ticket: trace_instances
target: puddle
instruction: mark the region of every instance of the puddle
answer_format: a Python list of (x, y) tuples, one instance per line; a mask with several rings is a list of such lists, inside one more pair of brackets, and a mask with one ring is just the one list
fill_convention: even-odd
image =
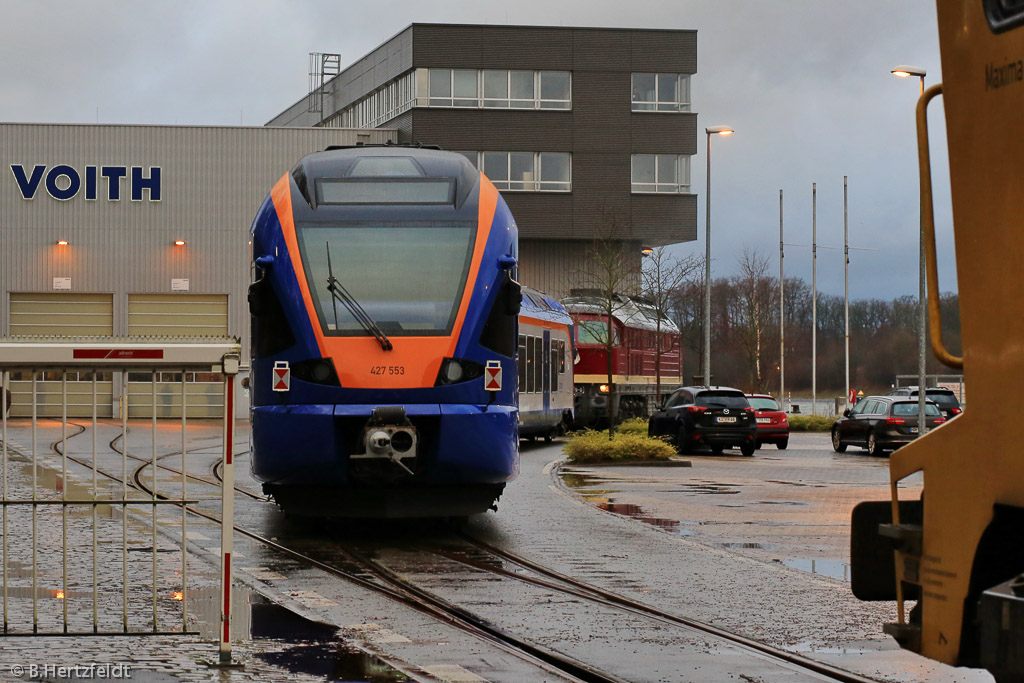
[(562, 470), (561, 476), (566, 486), (577, 489), (590, 487), (604, 481), (602, 478), (592, 475)]
[(814, 574), (825, 576), (845, 581), (850, 581), (850, 565), (839, 560), (819, 559), (790, 559), (781, 561), (785, 566)]
[(649, 525), (685, 536), (691, 536), (696, 535), (696, 531), (690, 528), (682, 528), (699, 523), (689, 522), (653, 517), (646, 514), (643, 508), (637, 505), (608, 502), (600, 502), (596, 507), (602, 510), (630, 517)]
[[(255, 653), (259, 659), (295, 674), (303, 674), (321, 677), (325, 681), (351, 683), (388, 683), (409, 681), (408, 677), (396, 670), (379, 658), (344, 643), (337, 636), (337, 627), (308, 619), (247, 589), (237, 587), (233, 589), (234, 612), (232, 637), (236, 639), (249, 639), (284, 644), (283, 649)], [(198, 628), (203, 638), (217, 639), (220, 614), (219, 590), (214, 588), (194, 590), (189, 595), (189, 608), (199, 616)]]

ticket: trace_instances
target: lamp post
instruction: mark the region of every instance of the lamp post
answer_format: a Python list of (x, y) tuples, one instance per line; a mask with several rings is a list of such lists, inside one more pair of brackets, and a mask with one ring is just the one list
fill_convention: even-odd
[[(918, 357), (918, 434), (923, 436), (925, 429), (925, 410), (927, 378), (926, 373), (926, 303), (925, 247), (923, 227), (919, 225), (919, 291), (918, 314), (918, 334), (919, 340)], [(908, 65), (899, 65), (891, 70), (892, 75), (902, 78), (917, 76), (920, 80), (920, 95), (924, 94), (924, 81), (927, 72), (925, 68)]]
[(706, 178), (706, 239), (705, 272), (704, 323), (704, 348), (703, 361), (705, 386), (711, 386), (710, 351), (711, 345), (711, 261), (710, 214), (711, 202), (710, 198), (711, 190), (711, 135), (718, 135), (726, 136), (735, 132), (729, 126), (714, 126), (706, 128), (707, 142), (706, 161), (707, 165)]

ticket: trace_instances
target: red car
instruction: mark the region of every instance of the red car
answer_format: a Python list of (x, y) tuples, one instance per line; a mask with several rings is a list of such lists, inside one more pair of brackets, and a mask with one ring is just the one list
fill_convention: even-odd
[(747, 399), (755, 411), (757, 424), (757, 447), (759, 448), (766, 443), (774, 443), (778, 449), (783, 450), (787, 448), (789, 439), (789, 425), (786, 413), (781, 408), (777, 402), (770, 394), (746, 394)]

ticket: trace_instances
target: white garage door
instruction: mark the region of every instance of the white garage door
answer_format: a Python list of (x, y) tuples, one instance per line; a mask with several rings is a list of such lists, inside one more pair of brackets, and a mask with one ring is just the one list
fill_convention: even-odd
[[(208, 337), (223, 338), (228, 336), (228, 296), (219, 294), (130, 294), (128, 304), (128, 330), (131, 337), (187, 338)], [(223, 414), (223, 384), (220, 374), (199, 372), (187, 372), (184, 377), (187, 396), (188, 418), (220, 418)], [(156, 402), (157, 418), (181, 417), (182, 401), (182, 374), (178, 372), (161, 372), (156, 374)], [(149, 372), (130, 372), (128, 376), (129, 418), (152, 417), (153, 403), (153, 374)]]
[[(101, 293), (46, 292), (42, 293), (10, 293), (10, 335), (16, 337), (29, 336), (52, 337), (109, 336), (113, 335), (113, 295)], [(37, 372), (36, 377), (36, 394), (37, 416), (61, 417), (63, 390), (67, 391), (69, 417), (92, 418), (93, 370), (72, 370), (65, 375), (66, 387), (62, 385), (61, 372)], [(11, 416), (27, 417), (32, 415), (32, 374), (30, 370), (11, 371), (12, 407)], [(98, 372), (96, 376), (98, 417), (112, 417), (112, 377), (110, 372)]]

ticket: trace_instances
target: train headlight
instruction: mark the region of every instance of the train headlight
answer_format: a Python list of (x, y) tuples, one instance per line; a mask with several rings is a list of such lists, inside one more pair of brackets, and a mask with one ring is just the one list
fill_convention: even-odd
[(609, 385), (605, 384), (599, 385), (599, 389), (600, 393), (608, 393), (609, 391)]
[(477, 362), (465, 359), (445, 358), (442, 362), (437, 378), (435, 382), (435, 386), (440, 386), (466, 382), (483, 376), (484, 370), (484, 366)]
[(461, 365), (456, 362), (451, 362), (445, 365), (444, 373), (447, 380), (451, 383), (459, 382), (463, 376), (464, 372)]

